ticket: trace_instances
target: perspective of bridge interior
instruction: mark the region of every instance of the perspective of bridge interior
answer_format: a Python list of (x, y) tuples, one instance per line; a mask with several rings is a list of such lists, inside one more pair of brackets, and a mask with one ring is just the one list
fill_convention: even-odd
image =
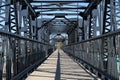
[(0, 80), (120, 80), (120, 0), (0, 0)]

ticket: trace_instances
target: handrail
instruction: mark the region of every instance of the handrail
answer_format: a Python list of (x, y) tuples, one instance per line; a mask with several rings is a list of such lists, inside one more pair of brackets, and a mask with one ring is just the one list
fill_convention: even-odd
[[(104, 76), (100, 78), (103, 78), (103, 77), (107, 79), (110, 79), (110, 80), (118, 80), (118, 74), (117, 77), (110, 73), (109, 73), (109, 70), (106, 70), (106, 69), (108, 69), (108, 68), (104, 68), (104, 67), (101, 68), (105, 69), (105, 70), (100, 69), (99, 67), (97, 67), (98, 65), (96, 63), (98, 63), (98, 62), (95, 62), (95, 60), (98, 60), (98, 59), (102, 61), (102, 60), (104, 60), (105, 58), (103, 59), (103, 58), (105, 54), (104, 53), (106, 53), (106, 52), (103, 51), (105, 46), (105, 47), (106, 50), (106, 45), (104, 46), (104, 43), (106, 43), (107, 42), (107, 45), (108, 46), (107, 49), (108, 49), (107, 54), (108, 57), (106, 59), (111, 58), (112, 59), (112, 58), (116, 58), (115, 56), (112, 57), (112, 58), (110, 56), (114, 54), (114, 55), (117, 55), (117, 54), (115, 54), (116, 52), (115, 53), (114, 52), (112, 52), (112, 50), (113, 48), (109, 48), (109, 47), (112, 47), (117, 45), (113, 45), (111, 46), (110, 44), (112, 44), (112, 43), (114, 44), (114, 43), (113, 43), (114, 42), (114, 40), (110, 40), (113, 41), (113, 42), (110, 43), (110, 41), (108, 40), (109, 38), (114, 38), (115, 39), (116, 36), (118, 40), (120, 36), (120, 29), (117, 30), (116, 31), (113, 31), (96, 37), (94, 37), (87, 40), (84, 40), (77, 43), (71, 44), (62, 47), (66, 47), (66, 52), (75, 59), (78, 59), (76, 60), (77, 61), (81, 62), (81, 63), (85, 64), (85, 66), (86, 66), (90, 68), (89, 70), (91, 70), (92, 73), (92, 69), (95, 74), (97, 74), (100, 73), (100, 76)], [(102, 59), (100, 59), (97, 57), (96, 56), (101, 56), (102, 55), (103, 56)], [(106, 42), (105, 41), (103, 41), (103, 43), (98, 43), (98, 42), (102, 42), (102, 40), (104, 40), (107, 39)], [(93, 59), (93, 60), (89, 61), (91, 58), (94, 58), (94, 57), (97, 58), (97, 59)], [(109, 66), (110, 61), (109, 63), (107, 63), (107, 67)], [(99, 64), (105, 65), (99, 62)], [(98, 47), (96, 48), (96, 46), (99, 46), (99, 50)], [(98, 44), (96, 44), (96, 41), (99, 41), (97, 42)], [(87, 56), (89, 56), (87, 61)], [(93, 44), (90, 43), (93, 42)], [(94, 47), (91, 47), (91, 45)], [(117, 47), (113, 49), (116, 49)], [(83, 50), (86, 50), (86, 51), (83, 51)], [(94, 56), (94, 53), (96, 56)], [(116, 42), (115, 44), (117, 44)], [(101, 44), (103, 45), (101, 46)], [(78, 46), (80, 46), (79, 48)], [(109, 52), (111, 50), (111, 52)], [(99, 54), (97, 54), (99, 52)], [(110, 54), (112, 52), (112, 54)], [(110, 55), (109, 57), (108, 55)], [(94, 64), (96, 64), (96, 66)], [(114, 68), (116, 68), (115, 66)], [(97, 71), (97, 73), (95, 73)], [(104, 71), (106, 71), (105, 73)], [(68, 53), (67, 50), (68, 50)], [(77, 46), (77, 45), (79, 45)], [(71, 49), (71, 48), (73, 48)], [(85, 48), (87, 48), (85, 49)], [(100, 48), (102, 48), (100, 49)], [(69, 50), (71, 50), (69, 51)], [(89, 50), (87, 51), (87, 50)], [(96, 50), (98, 50), (96, 51)], [(108, 42), (107, 41), (108, 41)], [(87, 43), (87, 44), (86, 44)], [(83, 45), (82, 45), (83, 44)], [(87, 45), (88, 45), (88, 46)], [(90, 45), (90, 46), (89, 46)], [(103, 49), (102, 49), (103, 48)], [(88, 53), (88, 54), (87, 53)], [(89, 54), (90, 53), (90, 54)], [(96, 53), (96, 54), (95, 53)], [(94, 61), (93, 60), (94, 60)], [(117, 63), (117, 62), (116, 62)], [(111, 67), (110, 67), (111, 68)], [(113, 68), (113, 67), (112, 67)]]
[(113, 31), (99, 36), (91, 38), (87, 40), (83, 40), (77, 43), (73, 43), (65, 46), (69, 46), (78, 44), (90, 41), (100, 39), (106, 37), (115, 35), (120, 33), (120, 28), (119, 30)]
[(28, 38), (20, 36), (21, 35), (11, 33), (9, 32), (5, 32), (1, 30), (0, 29), (0, 34), (12, 37), (19, 38), (21, 39), (30, 41), (35, 42), (46, 45), (47, 45), (51, 46), (49, 44), (43, 43), (39, 41)]
[(44, 59), (40, 60), (35, 63), (24, 70), (11, 79), (12, 80), (20, 80), (22, 78), (32, 70), (36, 68), (38, 65), (42, 64), (42, 62), (44, 62), (49, 56), (49, 55)]
[(103, 73), (105, 72), (95, 67), (89, 63), (82, 59), (71, 54), (67, 54), (69, 55), (76, 59), (80, 60), (81, 61), (89, 66), (93, 69), (97, 71), (107, 77), (111, 80), (118, 80), (116, 78), (106, 73)]

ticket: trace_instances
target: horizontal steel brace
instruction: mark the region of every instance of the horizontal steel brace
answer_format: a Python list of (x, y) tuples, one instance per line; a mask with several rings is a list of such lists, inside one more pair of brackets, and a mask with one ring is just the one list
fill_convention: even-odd
[(60, 3), (67, 2), (71, 3), (76, 2), (80, 2), (87, 3), (92, 1), (89, 0), (32, 0), (34, 1), (30, 1), (36, 3), (40, 2), (44, 3), (42, 2), (46, 3), (50, 3), (51, 1), (51, 3), (62, 2)]
[(70, 7), (64, 7), (58, 8), (54, 8), (46, 7), (48, 8), (42, 7), (43, 8), (39, 7), (33, 7), (33, 9), (53, 9), (51, 10), (56, 9), (86, 9), (88, 7), (80, 7), (76, 8)]
[[(56, 13), (40, 13), (40, 15), (53, 15), (54, 16), (58, 14)], [(76, 13), (66, 13), (64, 14), (63, 12), (63, 15), (80, 15)]]

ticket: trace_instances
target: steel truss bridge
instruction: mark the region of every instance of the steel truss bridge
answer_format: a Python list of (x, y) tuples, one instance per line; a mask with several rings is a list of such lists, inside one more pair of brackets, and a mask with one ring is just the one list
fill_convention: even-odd
[[(71, 70), (69, 66), (75, 65), (77, 66), (72, 69), (77, 68), (78, 70), (82, 69), (74, 63), (80, 64), (83, 68), (96, 76), (96, 78), (84, 79), (80, 78), (80, 76), (72, 79), (73, 80), (100, 80), (98, 79), (105, 80), (120, 80), (120, 0), (0, 0), (0, 80), (39, 80), (39, 78), (35, 79), (30, 77), (30, 74), (34, 73), (37, 67), (42, 65), (45, 61), (49, 61), (49, 59), (56, 58), (52, 61), (57, 61), (56, 65), (57, 69), (55, 73), (56, 75), (54, 80), (64, 80), (71, 79), (71, 77), (63, 77), (59, 75), (62, 74), (62, 67), (61, 63), (64, 65), (68, 63), (66, 69)], [(56, 45), (60, 45), (61, 49), (56, 49)], [(47, 80), (45, 79), (40, 77), (40, 80)], [(68, 75), (73, 75), (73, 71)], [(51, 62), (49, 66), (53, 66)], [(42, 72), (42, 68), (40, 68), (40, 72)], [(78, 75), (82, 73), (79, 71)], [(65, 72), (63, 69), (63, 73)], [(43, 74), (39, 74), (39, 76), (41, 75)], [(70, 64), (69, 59), (71, 62)], [(69, 62), (64, 62), (67, 61)]]

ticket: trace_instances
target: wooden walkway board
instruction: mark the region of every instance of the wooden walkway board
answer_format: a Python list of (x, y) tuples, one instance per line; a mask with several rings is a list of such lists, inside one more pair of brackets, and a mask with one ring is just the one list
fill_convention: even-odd
[(98, 80), (95, 75), (91, 75), (91, 73), (87, 72), (75, 62), (66, 54), (60, 49), (58, 51), (58, 49), (53, 53), (52, 54), (42, 65), (41, 65), (26, 78), (26, 80)]

